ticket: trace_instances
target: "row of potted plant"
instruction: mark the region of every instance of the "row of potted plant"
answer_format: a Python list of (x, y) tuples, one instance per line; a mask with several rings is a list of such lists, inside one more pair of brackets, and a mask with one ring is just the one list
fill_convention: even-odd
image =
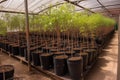
[[(70, 73), (73, 77), (80, 77), (75, 74), (78, 70), (80, 76), (83, 67), (81, 66), (84, 65), (85, 70), (86, 68), (85, 67), (90, 65), (93, 63), (97, 56), (97, 54), (98, 53), (94, 53), (93, 49), (95, 49), (95, 52), (97, 51), (96, 48), (97, 47), (91, 47), (91, 43), (89, 37), (92, 39), (94, 46), (94, 36), (98, 36), (102, 34), (107, 34), (113, 30), (113, 26), (115, 22), (114, 20), (97, 13), (95, 14), (90, 13), (85, 11), (86, 12), (75, 12), (75, 7), (69, 4), (64, 4), (59, 6), (52, 8), (48, 9), (46, 13), (44, 13), (37, 15), (30, 15), (29, 18), (31, 35), (30, 33), (30, 46), (32, 43), (32, 48), (36, 47), (35, 48), (34, 51), (38, 50), (39, 51), (35, 52), (30, 51), (30, 61), (31, 59), (31, 62), (33, 57), (33, 62), (37, 63), (35, 62), (42, 60), (40, 65), (42, 65), (43, 69), (47, 67), (47, 69), (53, 67), (53, 57), (54, 59), (54, 65), (58, 65), (54, 66), (55, 72), (59, 74), (63, 74), (64, 70), (65, 69), (62, 68), (67, 67), (67, 62), (68, 62), (68, 66)], [(2, 23), (1, 24), (1, 31), (3, 27), (6, 30), (3, 30), (2, 34), (7, 32), (7, 30), (10, 31), (24, 31), (25, 29), (25, 20), (23, 15), (13, 15), (5, 14), (4, 18), (2, 19), (0, 19)], [(11, 49), (12, 50), (7, 50), (13, 53), (12, 54), (20, 52), (15, 50), (17, 49), (15, 48), (21, 48), (15, 44), (15, 46), (8, 44), (6, 45), (10, 45)], [(60, 59), (62, 62), (62, 64), (66, 64), (66, 66), (62, 66), (60, 65), (58, 66)], [(26, 53), (26, 49), (25, 51), (23, 50), (24, 51), (26, 55), (25, 54), (26, 61), (28, 57)], [(15, 38), (16, 40), (17, 35), (13, 35), (15, 34), (13, 32), (12, 36), (16, 36)], [(59, 69), (61, 68), (63, 72), (58, 72), (60, 71)], [(38, 33), (32, 33), (32, 32), (36, 31)], [(83, 42), (80, 42), (81, 37)], [(24, 41), (23, 39), (23, 43), (27, 43)], [(60, 56), (57, 55), (61, 55), (62, 52), (62, 56), (59, 57)], [(9, 36), (10, 36), (10, 34), (6, 35)], [(51, 37), (50, 37), (52, 34), (52, 40)], [(103, 29), (105, 30), (103, 33)], [(67, 38), (66, 40), (66, 36), (67, 34)], [(10, 41), (9, 38), (8, 41), (9, 42)], [(87, 45), (86, 47), (86, 43), (87, 41)], [(54, 50), (56, 51), (54, 54)], [(15, 40), (13, 43), (16, 42)], [(83, 57), (84, 59), (80, 58)], [(85, 45), (83, 44), (84, 42), (85, 44)], [(54, 57), (57, 56), (59, 56), (58, 57)], [(24, 36), (26, 35), (21, 35)], [(57, 44), (55, 43), (58, 42)], [(77, 50), (74, 49), (76, 48)], [(81, 50), (82, 47), (82, 52)], [(74, 53), (75, 50), (75, 55)], [(38, 59), (41, 58), (40, 60)], [(64, 56), (63, 54), (64, 52)], [(67, 58), (66, 56), (67, 54)], [(36, 57), (37, 55), (37, 59)], [(69, 60), (68, 58), (69, 56)], [(63, 60), (64, 58), (64, 62)]]

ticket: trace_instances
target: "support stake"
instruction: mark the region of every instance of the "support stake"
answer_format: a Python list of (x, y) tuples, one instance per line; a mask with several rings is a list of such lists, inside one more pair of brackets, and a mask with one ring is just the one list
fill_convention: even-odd
[(31, 69), (30, 58), (30, 44), (29, 40), (30, 42), (29, 37), (29, 22), (28, 9), (28, 2), (27, 1), (29, 0), (24, 0), (25, 2), (25, 10), (26, 22), (26, 34), (27, 46), (27, 50), (28, 62), (28, 71), (32, 70)]

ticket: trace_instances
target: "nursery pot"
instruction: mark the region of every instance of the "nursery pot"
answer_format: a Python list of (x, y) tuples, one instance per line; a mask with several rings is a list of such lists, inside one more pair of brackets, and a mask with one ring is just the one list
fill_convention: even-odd
[(0, 48), (2, 48), (2, 43), (0, 41)]
[(5, 43), (3, 41), (2, 45), (3, 43), (3, 48), (5, 51)]
[(11, 65), (3, 65), (1, 66), (0, 67), (0, 80), (5, 80), (3, 79), (8, 80), (9, 80), (9, 79), (14, 77), (14, 67)]
[(68, 56), (64, 55), (62, 55), (54, 57), (54, 70), (56, 74), (56, 75), (60, 76), (64, 76), (68, 71), (67, 64), (67, 60)]
[(74, 51), (65, 51), (65, 54), (69, 56), (67, 57), (71, 57), (72, 54), (74, 57), (75, 53)]
[(52, 53), (56, 53), (57, 51), (57, 49), (50, 49), (51, 54)]
[(95, 49), (91, 49), (92, 54), (93, 52), (93, 57), (92, 61), (95, 62), (97, 58), (97, 50)]
[[(28, 60), (28, 56), (27, 49), (23, 50), (25, 51), (25, 60), (29, 61)], [(31, 50), (29, 54), (30, 62), (32, 62), (32, 52)]]
[(9, 53), (12, 54), (12, 44), (9, 44), (8, 49)]
[(25, 56), (26, 51), (25, 50), (26, 46), (20, 46), (19, 49), (19, 55), (23, 57)]
[(86, 49), (85, 52), (88, 53), (88, 65), (92, 65), (95, 59), (94, 55), (96, 55), (95, 49)]
[(43, 53), (45, 53), (49, 52), (49, 47), (42, 47)]
[(82, 52), (82, 48), (73, 48), (74, 52), (76, 53), (80, 53), (81, 50)]
[(40, 56), (42, 53), (42, 51), (37, 50), (33, 52), (32, 52), (33, 64), (33, 65), (38, 66), (40, 66), (41, 65), (40, 60), (39, 54)]
[(19, 55), (19, 46), (18, 45), (14, 45), (12, 46), (13, 50), (12, 48), (12, 54), (15, 55)]
[(88, 48), (89, 47), (84, 47), (86, 46), (82, 47), (82, 52), (86, 51)]
[(86, 71), (88, 62), (88, 53), (80, 53), (82, 58), (83, 58), (83, 71)]
[(53, 52), (53, 56), (57, 56), (62, 55), (65, 53), (63, 52), (58, 51), (54, 53)]
[(72, 57), (68, 59), (67, 62), (70, 75), (72, 79), (73, 80), (82, 80), (83, 68), (83, 62), (82, 57)]
[(62, 52), (66, 51), (66, 48), (61, 48), (58, 50)]
[(6, 45), (6, 49), (4, 50), (8, 51), (8, 43), (6, 41), (5, 47)]
[(45, 53), (40, 55), (41, 63), (42, 68), (47, 70), (53, 67), (53, 55), (49, 53)]

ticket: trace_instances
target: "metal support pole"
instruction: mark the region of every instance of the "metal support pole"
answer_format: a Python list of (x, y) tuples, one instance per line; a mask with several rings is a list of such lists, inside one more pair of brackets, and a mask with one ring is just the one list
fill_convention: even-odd
[(6, 1), (8, 0), (2, 0), (1, 2), (0, 0), (0, 4)]
[(101, 6), (102, 8), (108, 12), (108, 16), (110, 13), (112, 15), (110, 11), (98, 0), (97, 1)]
[(119, 14), (118, 25), (119, 23), (118, 30), (118, 61), (117, 74), (117, 80), (120, 80), (120, 16)]
[(30, 57), (30, 44), (29, 40), (30, 42), (29, 37), (29, 22), (28, 9), (28, 4), (27, 0), (23, 0), (25, 1), (25, 10), (26, 22), (26, 34), (27, 46), (27, 50), (28, 62), (28, 70), (30, 71), (31, 70)]
[(96, 13), (95, 12), (90, 10), (90, 9), (84, 7), (76, 3), (72, 2), (69, 0), (63, 0), (65, 1), (72, 4), (81, 8), (92, 13)]
[[(20, 14), (24, 14), (26, 13), (22, 11), (18, 12), (20, 11), (8, 10), (10, 11), (4, 10), (0, 10), (0, 12), (9, 13), (13, 13)], [(31, 13), (30, 11), (29, 15), (37, 15), (37, 13)]]

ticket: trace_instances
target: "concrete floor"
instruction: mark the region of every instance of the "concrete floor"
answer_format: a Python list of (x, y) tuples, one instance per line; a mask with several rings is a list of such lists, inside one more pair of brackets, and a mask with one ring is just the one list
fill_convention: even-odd
[(117, 80), (117, 65), (118, 51), (118, 33), (117, 31), (114, 35), (113, 39), (111, 40), (109, 45), (104, 49), (102, 54), (100, 56), (97, 62), (94, 66), (89, 72), (85, 78), (85, 80)]
[(10, 57), (6, 54), (0, 54), (0, 58), (1, 62), (2, 65), (7, 64), (14, 65), (15, 69), (15, 77), (22, 78), (20, 79), (14, 79), (17, 80), (52, 80), (43, 74), (39, 72), (34, 69), (33, 68), (31, 72), (28, 72), (28, 67), (25, 65), (21, 63), (15, 59), (11, 57)]

